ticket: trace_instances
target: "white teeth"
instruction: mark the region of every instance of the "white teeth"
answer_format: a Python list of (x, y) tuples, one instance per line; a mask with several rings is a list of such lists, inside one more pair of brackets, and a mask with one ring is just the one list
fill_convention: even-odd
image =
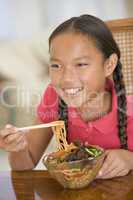
[(69, 95), (75, 95), (83, 89), (81, 88), (72, 88), (70, 89), (64, 89), (64, 92)]

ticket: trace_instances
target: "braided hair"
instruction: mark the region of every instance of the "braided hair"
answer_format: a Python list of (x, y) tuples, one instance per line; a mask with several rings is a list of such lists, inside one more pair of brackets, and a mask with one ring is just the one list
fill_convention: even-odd
[(127, 149), (127, 134), (126, 136), (127, 123), (126, 106), (126, 97), (125, 93), (126, 95), (125, 87), (123, 79), (122, 69), (122, 65), (120, 61), (119, 61), (114, 71), (113, 75), (113, 79), (115, 83), (115, 88), (117, 95), (118, 93), (117, 97), (118, 107), (117, 113), (118, 111), (118, 122), (119, 136), (121, 144), (121, 148)]
[[(59, 120), (63, 120), (65, 124), (65, 127), (67, 133), (68, 131), (68, 111), (67, 104), (62, 100), (64, 99), (59, 98), (59, 108), (58, 112), (59, 116)], [(65, 139), (69, 140), (68, 139), (68, 138)], [(67, 134), (66, 138), (67, 136), (68, 136)]]
[[(114, 39), (112, 34), (108, 27), (107, 27), (103, 21), (96, 17), (89, 15), (82, 15), (78, 17), (76, 17), (70, 18), (70, 19), (64, 22), (55, 29), (49, 38), (49, 47), (50, 45), (52, 40), (58, 35), (65, 32), (70, 32), (79, 33), (85, 35), (90, 38), (92, 38), (95, 43), (96, 47), (102, 52), (105, 59), (109, 58), (114, 52), (117, 55), (118, 59), (117, 65), (113, 73), (113, 78), (116, 92), (117, 96), (117, 103), (118, 123), (118, 135), (120, 140), (121, 148), (127, 149), (127, 137), (126, 133), (127, 125), (126, 104), (126, 92), (123, 78), (122, 69), (122, 65), (120, 61), (120, 51), (118, 46)], [(61, 100), (59, 106), (60, 119), (64, 119), (66, 126), (67, 129), (67, 119), (68, 121), (67, 112), (67, 106), (63, 100)]]

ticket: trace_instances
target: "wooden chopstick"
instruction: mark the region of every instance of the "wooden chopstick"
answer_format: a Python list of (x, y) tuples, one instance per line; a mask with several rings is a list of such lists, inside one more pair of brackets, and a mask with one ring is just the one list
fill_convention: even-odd
[(49, 123), (43, 124), (35, 125), (24, 127), (18, 128), (18, 131), (31, 130), (37, 129), (44, 128), (52, 127), (60, 125), (64, 125), (64, 121), (63, 121), (59, 120), (61, 121), (56, 121)]

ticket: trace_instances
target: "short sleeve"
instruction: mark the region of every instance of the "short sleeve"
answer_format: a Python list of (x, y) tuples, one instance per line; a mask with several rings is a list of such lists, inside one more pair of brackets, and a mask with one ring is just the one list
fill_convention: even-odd
[(37, 116), (40, 121), (44, 123), (48, 123), (53, 121), (58, 120), (58, 102), (59, 100), (58, 95), (55, 90), (53, 86), (50, 84), (49, 84), (44, 93), (38, 106), (37, 107)]
[(133, 117), (128, 117), (127, 125), (127, 129), (128, 143), (128, 149), (131, 151), (133, 151)]
[(129, 95), (128, 97), (127, 95), (127, 116), (132, 117), (133, 119), (133, 95)]

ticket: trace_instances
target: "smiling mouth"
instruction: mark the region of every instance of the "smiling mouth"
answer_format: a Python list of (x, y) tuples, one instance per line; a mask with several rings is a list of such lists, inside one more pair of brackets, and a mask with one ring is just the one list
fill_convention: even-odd
[(83, 89), (83, 87), (78, 87), (80, 88), (73, 88), (67, 89), (63, 89), (63, 92), (66, 94), (64, 95), (71, 96), (77, 96)]

